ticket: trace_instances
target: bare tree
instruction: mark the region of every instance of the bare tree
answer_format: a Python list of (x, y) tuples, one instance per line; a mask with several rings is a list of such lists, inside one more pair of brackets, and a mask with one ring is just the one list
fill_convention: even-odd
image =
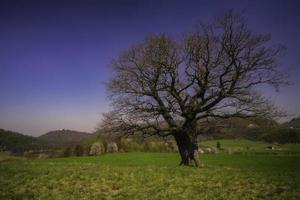
[(108, 88), (112, 102), (113, 110), (104, 115), (102, 126), (117, 135), (126, 135), (134, 133), (139, 133), (147, 135), (173, 136), (176, 140), (181, 158), (181, 164), (188, 165), (193, 159), (197, 166), (202, 165), (198, 158), (194, 139), (197, 133), (197, 122), (209, 118), (245, 117), (257, 116), (272, 117), (278, 114), (277, 110), (268, 99), (264, 98), (255, 88), (260, 85), (266, 84), (273, 86), (277, 89), (281, 85), (286, 83), (286, 78), (278, 69), (277, 60), (282, 49), (281, 45), (269, 45), (270, 35), (261, 35), (253, 34), (248, 28), (244, 18), (239, 14), (231, 11), (220, 17), (215, 19), (212, 23), (200, 26), (195, 32), (185, 35), (181, 41), (175, 41), (165, 35), (155, 35), (147, 38), (141, 43), (135, 45), (123, 52), (112, 64), (114, 76), (108, 83)]

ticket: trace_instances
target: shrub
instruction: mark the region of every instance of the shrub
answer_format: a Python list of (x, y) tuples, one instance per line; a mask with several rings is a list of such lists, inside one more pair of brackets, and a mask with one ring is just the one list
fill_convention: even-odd
[(104, 153), (105, 151), (104, 145), (103, 144), (99, 142), (94, 142), (96, 143), (93, 143), (90, 149), (90, 150), (89, 154), (92, 155), (99, 155)]
[(109, 153), (118, 152), (118, 147), (116, 143), (114, 142), (110, 142), (112, 143), (108, 143), (107, 146), (107, 152)]
[(23, 154), (23, 156), (28, 158), (32, 158), (36, 156), (33, 150), (28, 150), (30, 151), (25, 151)]
[(299, 129), (287, 128), (275, 128), (270, 130), (261, 138), (264, 140), (268, 142), (275, 142), (284, 144), (285, 143), (300, 143), (300, 131)]
[(135, 141), (129, 138), (125, 138), (127, 139), (122, 139), (120, 143), (120, 149), (121, 149), (126, 152), (131, 152), (144, 151), (145, 149), (144, 145), (140, 143), (138, 143)]
[(40, 159), (45, 159), (49, 158), (49, 155), (48, 155), (44, 153), (40, 153), (38, 157)]
[(63, 157), (67, 157), (71, 156), (72, 152), (70, 147), (66, 147), (65, 149), (64, 147), (63, 153)]
[(221, 147), (221, 145), (219, 141), (217, 141), (216, 145), (217, 149), (220, 149)]
[(75, 156), (82, 156), (84, 151), (83, 148), (83, 146), (81, 145), (76, 145), (74, 151)]
[(91, 145), (84, 145), (83, 150), (83, 155), (86, 156), (90, 155), (90, 153)]

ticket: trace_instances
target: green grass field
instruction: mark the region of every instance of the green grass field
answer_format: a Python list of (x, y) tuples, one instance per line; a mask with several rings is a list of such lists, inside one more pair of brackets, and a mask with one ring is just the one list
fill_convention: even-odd
[(90, 157), (75, 157), (37, 160), (9, 160), (0, 162), (0, 199), (225, 199), (296, 199), (300, 199), (300, 154), (283, 155), (225, 154), (218, 154), (200, 155), (205, 164), (204, 168), (186, 167), (178, 167), (179, 157), (177, 153), (116, 153)]
[[(228, 148), (239, 149), (243, 152), (254, 153), (260, 154), (264, 153), (279, 154), (300, 154), (300, 145), (298, 144), (276, 144), (276, 145), (258, 141), (252, 141), (244, 139), (220, 139), (222, 140), (217, 140), (205, 141), (199, 143), (200, 145), (212, 147), (216, 147), (216, 145), (217, 141), (221, 144), (221, 148)], [(269, 150), (265, 148), (268, 146), (273, 146), (277, 149), (273, 150)]]

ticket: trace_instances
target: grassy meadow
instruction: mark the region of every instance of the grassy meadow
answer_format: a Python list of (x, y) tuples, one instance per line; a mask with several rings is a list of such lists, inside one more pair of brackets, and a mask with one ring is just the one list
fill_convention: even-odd
[[(221, 140), (216, 140), (204, 141), (199, 144), (200, 145), (211, 147), (216, 147), (216, 143), (218, 142), (221, 144), (221, 148), (231, 149), (233, 151), (237, 151), (241, 153), (266, 154), (300, 154), (300, 145), (298, 144), (272, 144), (260, 141), (254, 141), (243, 139), (219, 139)], [(274, 150), (267, 149), (266, 147), (271, 147), (271, 146), (275, 148)]]
[[(0, 199), (173, 199), (275, 199), (300, 200), (300, 154), (298, 150), (298, 153), (288, 154), (234, 154), (219, 153), (215, 154), (200, 154), (201, 158), (205, 164), (204, 168), (186, 167), (178, 166), (179, 160), (179, 155), (175, 153), (154, 153), (136, 152), (107, 154), (99, 156), (25, 160), (21, 159), (8, 159), (0, 161)], [(252, 148), (258, 148), (258, 151), (263, 149), (260, 143), (253, 143), (249, 141), (240, 141), (220, 140), (222, 146), (231, 145), (232, 147), (239, 146), (244, 147), (252, 144)], [(294, 152), (299, 149), (299, 145), (287, 145), (284, 150), (290, 150)], [(206, 145), (215, 145), (216, 141), (206, 142)]]

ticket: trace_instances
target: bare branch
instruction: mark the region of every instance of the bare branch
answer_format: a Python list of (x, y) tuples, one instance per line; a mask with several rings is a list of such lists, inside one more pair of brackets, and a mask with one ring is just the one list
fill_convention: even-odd
[(254, 34), (248, 29), (246, 20), (240, 15), (231, 11), (221, 17), (217, 18), (210, 24), (203, 24), (195, 31), (184, 36), (183, 40), (175, 41), (165, 35), (154, 35), (145, 39), (142, 43), (133, 46), (121, 54), (119, 58), (113, 61), (112, 65), (115, 75), (108, 84), (108, 89), (112, 101), (113, 111), (104, 116), (103, 126), (118, 134), (126, 134), (139, 133), (150, 135), (166, 136), (187, 130), (194, 130), (198, 120), (215, 117), (221, 118), (238, 117), (251, 117), (256, 116), (269, 118), (282, 115), (275, 106), (256, 91), (256, 86), (265, 84), (273, 86), (276, 90), (280, 86), (287, 83), (285, 75), (278, 68), (278, 59), (282, 50), (282, 45), (269, 45), (271, 38), (269, 34), (264, 35)]

